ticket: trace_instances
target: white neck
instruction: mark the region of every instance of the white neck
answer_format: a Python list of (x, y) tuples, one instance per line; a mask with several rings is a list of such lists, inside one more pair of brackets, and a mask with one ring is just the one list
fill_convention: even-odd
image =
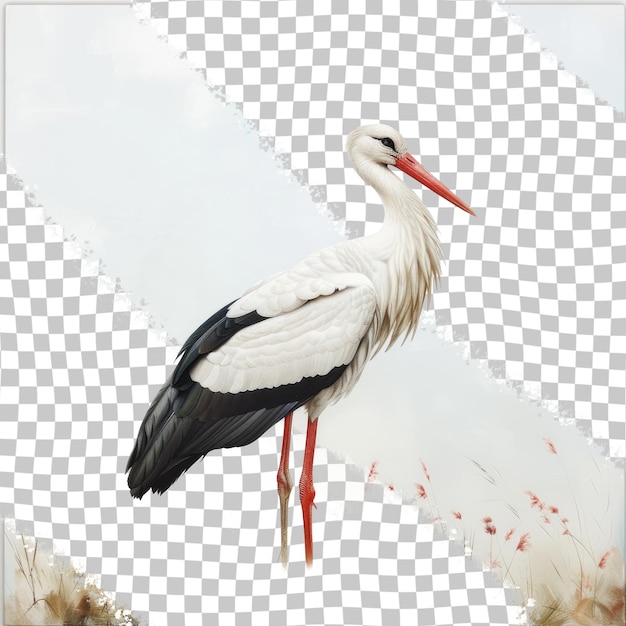
[(384, 165), (370, 162), (365, 171), (356, 170), (379, 193), (385, 209), (384, 225), (378, 233), (366, 238), (368, 247), (383, 264), (381, 273), (378, 277), (378, 285), (383, 301), (383, 320), (379, 335), (379, 341), (393, 343), (403, 334), (413, 332), (417, 326), (422, 308), (440, 274), (440, 263), (441, 253), (436, 224), (430, 213), (412, 189)]

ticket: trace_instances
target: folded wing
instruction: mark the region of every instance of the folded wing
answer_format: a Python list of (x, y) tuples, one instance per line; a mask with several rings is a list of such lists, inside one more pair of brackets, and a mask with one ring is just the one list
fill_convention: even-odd
[(181, 358), (171, 377), (156, 396), (145, 417), (128, 463), (130, 489), (133, 496), (140, 497), (149, 490), (163, 492), (196, 461), (213, 449), (247, 445), (295, 409), (303, 405), (339, 379), (355, 355), (374, 318), (375, 296), (372, 284), (360, 274), (348, 274), (325, 279), (302, 276), (292, 271), (265, 281), (211, 317), (191, 335), (181, 350)]

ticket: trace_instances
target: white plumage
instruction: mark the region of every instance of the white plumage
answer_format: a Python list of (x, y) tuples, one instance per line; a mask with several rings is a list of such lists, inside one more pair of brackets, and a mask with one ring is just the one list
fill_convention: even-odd
[(312, 469), (317, 419), (325, 408), (353, 390), (368, 360), (382, 348), (415, 331), (423, 305), (440, 273), (440, 248), (434, 220), (419, 198), (388, 166), (395, 166), (467, 212), (473, 211), (412, 158), (400, 133), (386, 125), (369, 125), (354, 130), (348, 138), (346, 148), (359, 175), (379, 193), (385, 207), (385, 223), (375, 235), (326, 247), (289, 269), (258, 283), (234, 302), (211, 317), (188, 340), (181, 351), (183, 355), (172, 376), (154, 400), (143, 423), (128, 464), (130, 493), (140, 498), (148, 489), (163, 493), (190, 465), (214, 448), (247, 445), (279, 420), (285, 419), (285, 432), (278, 478), (281, 513), (281, 557), (286, 562), (287, 538), (287, 502), (292, 486), (287, 466), (292, 411), (305, 405), (309, 416), (304, 462), (300, 484), (300, 498), (303, 509), (307, 563), (312, 561), (311, 510), (314, 495)]
[(333, 287), (331, 282), (323, 281), (321, 295), (316, 295), (314, 289), (307, 289), (306, 299), (295, 294), (295, 289), (291, 294), (285, 293), (272, 303), (271, 309), (265, 305), (266, 301), (258, 298), (259, 306), (250, 310), (271, 310), (273, 316), (239, 332), (223, 346), (200, 359), (190, 371), (191, 379), (214, 392), (235, 393), (296, 383), (303, 378), (326, 374), (334, 368), (351, 362), (362, 339), (371, 327), (375, 312), (376, 298), (373, 285), (361, 275), (354, 275), (353, 286), (343, 280)]

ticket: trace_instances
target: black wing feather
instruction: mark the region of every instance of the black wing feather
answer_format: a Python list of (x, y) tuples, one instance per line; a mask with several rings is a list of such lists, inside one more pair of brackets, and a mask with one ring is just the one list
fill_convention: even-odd
[(181, 358), (172, 375), (155, 397), (145, 416), (127, 465), (129, 487), (133, 496), (140, 498), (149, 490), (160, 493), (166, 491), (176, 479), (198, 460), (214, 449), (243, 446), (251, 443), (291, 412), (305, 404), (322, 390), (336, 382), (346, 369), (345, 365), (337, 367), (324, 376), (307, 377), (298, 382), (269, 389), (261, 389), (236, 393), (215, 393), (190, 379), (189, 372), (198, 359), (218, 348), (242, 329), (267, 319), (255, 311), (236, 318), (226, 317), (230, 303), (207, 320), (187, 339), (179, 354)]
[(173, 374), (173, 385), (178, 386), (187, 386), (190, 381), (188, 374), (190, 368), (200, 356), (207, 354), (218, 348), (238, 332), (246, 327), (267, 319), (254, 311), (237, 318), (231, 318), (226, 316), (227, 311), (233, 303), (231, 302), (203, 323), (187, 340), (179, 352), (179, 356), (183, 353), (183, 357), (178, 363)]

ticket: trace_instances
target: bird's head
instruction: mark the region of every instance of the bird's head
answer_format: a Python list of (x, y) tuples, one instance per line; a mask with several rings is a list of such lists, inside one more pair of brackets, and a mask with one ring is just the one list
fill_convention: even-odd
[(374, 124), (359, 127), (350, 133), (346, 142), (346, 149), (356, 170), (366, 182), (373, 180), (372, 169), (378, 167), (394, 166), (424, 185), (456, 206), (469, 213), (475, 215), (473, 211), (457, 196), (424, 168), (407, 150), (405, 140), (396, 129), (384, 124)]

